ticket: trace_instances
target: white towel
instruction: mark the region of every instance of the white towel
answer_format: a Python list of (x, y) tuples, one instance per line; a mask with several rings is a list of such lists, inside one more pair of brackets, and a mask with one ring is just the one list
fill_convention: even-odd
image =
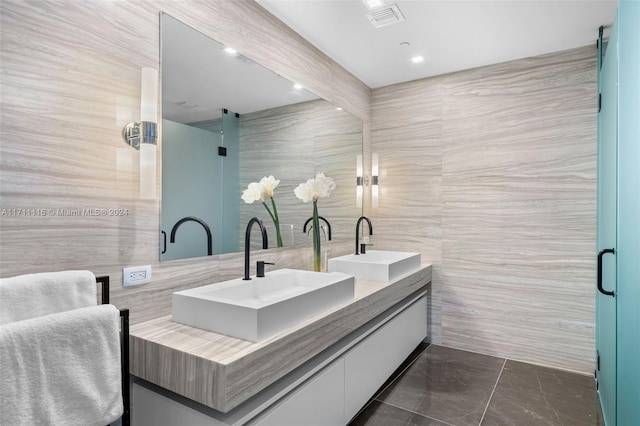
[(64, 311), (97, 305), (96, 277), (89, 271), (63, 271), (61, 272), (30, 274), (10, 278), (0, 279), (0, 326), (13, 322)]
[(121, 417), (123, 410), (121, 386), (119, 326), (119, 311), (112, 305), (100, 305), (40, 317), (0, 326), (0, 424), (13, 426), (24, 425), (106, 425)]

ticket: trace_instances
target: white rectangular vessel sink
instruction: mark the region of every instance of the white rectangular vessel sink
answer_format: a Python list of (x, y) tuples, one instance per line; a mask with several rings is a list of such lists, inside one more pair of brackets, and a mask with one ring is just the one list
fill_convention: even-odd
[(254, 277), (250, 280), (236, 279), (173, 293), (172, 305), (173, 321), (254, 342), (265, 340), (284, 330), (335, 307), (353, 300), (355, 277), (342, 273), (324, 273), (290, 269), (282, 269), (266, 273), (266, 277), (258, 278)]
[(368, 250), (365, 254), (356, 255), (352, 254), (329, 259), (328, 264), (328, 270), (331, 272), (342, 272), (353, 275), (359, 279), (366, 280), (390, 282), (403, 275), (419, 269), (421, 265), (421, 257), (420, 253), (393, 251)]

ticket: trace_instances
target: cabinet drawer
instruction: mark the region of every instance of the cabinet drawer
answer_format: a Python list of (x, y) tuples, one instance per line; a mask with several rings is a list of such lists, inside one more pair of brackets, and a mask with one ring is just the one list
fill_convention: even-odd
[(427, 336), (427, 302), (426, 297), (422, 297), (409, 307), (345, 354), (344, 358), (345, 380), (345, 425), (361, 409), (368, 400), (412, 351)]
[(291, 393), (251, 424), (256, 426), (344, 426), (344, 360), (339, 358), (327, 367)]

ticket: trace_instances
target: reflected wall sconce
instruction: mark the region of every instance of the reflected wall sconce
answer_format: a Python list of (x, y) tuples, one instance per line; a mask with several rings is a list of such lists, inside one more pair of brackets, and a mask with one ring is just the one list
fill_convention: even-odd
[(155, 68), (143, 67), (141, 74), (141, 105), (140, 122), (133, 122), (129, 123), (123, 128), (122, 135), (125, 142), (133, 148), (140, 151), (140, 198), (145, 199), (156, 199), (156, 159), (157, 155), (156, 151), (157, 139), (157, 103), (158, 81), (158, 72)]
[(363, 159), (362, 155), (357, 155), (356, 179), (356, 204), (358, 208), (362, 208), (363, 192), (364, 179), (363, 174)]
[(379, 173), (378, 154), (372, 154), (372, 180), (371, 178), (372, 184), (372, 208), (378, 208), (379, 192)]

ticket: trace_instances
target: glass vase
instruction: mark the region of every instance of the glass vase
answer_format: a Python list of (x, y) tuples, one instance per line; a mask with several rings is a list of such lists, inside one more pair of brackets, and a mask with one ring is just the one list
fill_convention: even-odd
[(313, 242), (313, 247), (314, 271), (321, 272), (322, 265), (321, 246), (321, 238), (320, 234), (321, 230), (319, 224), (318, 212), (317, 205), (317, 201), (313, 201), (313, 218), (312, 222)]

